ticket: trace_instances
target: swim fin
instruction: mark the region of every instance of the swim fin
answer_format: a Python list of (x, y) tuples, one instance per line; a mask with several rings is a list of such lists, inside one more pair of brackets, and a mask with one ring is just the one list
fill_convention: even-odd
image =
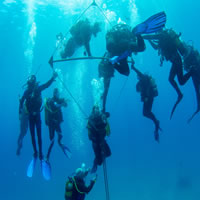
[(51, 168), (50, 163), (44, 160), (41, 160), (41, 167), (43, 176), (45, 180), (50, 180), (51, 178)]
[(63, 151), (67, 158), (68, 157), (70, 160), (72, 156), (72, 154), (70, 150), (67, 146), (63, 145), (61, 146), (63, 147), (61, 147)]
[(170, 119), (171, 120), (175, 111), (176, 108), (178, 104), (179, 104), (183, 97), (183, 95), (180, 95), (175, 103), (171, 112)]
[(33, 175), (33, 173), (35, 169), (37, 158), (38, 157), (33, 157), (30, 163), (29, 164), (28, 168), (27, 169), (27, 175), (30, 179)]
[(136, 35), (141, 34), (148, 34), (157, 32), (161, 30), (162, 30), (162, 27), (163, 29), (166, 23), (166, 16), (165, 12), (161, 12), (159, 13), (158, 13), (148, 18), (147, 20), (133, 28), (132, 33)]
[(194, 117), (198, 114), (200, 110), (198, 108), (188, 120), (187, 122), (190, 123)]

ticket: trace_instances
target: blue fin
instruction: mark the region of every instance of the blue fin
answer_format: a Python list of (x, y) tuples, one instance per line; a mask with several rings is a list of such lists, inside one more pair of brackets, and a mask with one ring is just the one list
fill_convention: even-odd
[(127, 51), (129, 50), (126, 51), (119, 56), (115, 56), (109, 59), (109, 60), (112, 64), (116, 64), (117, 63), (121, 60), (125, 59), (129, 56), (131, 55), (131, 51)]
[(51, 168), (50, 163), (45, 161), (46, 160), (41, 160), (41, 167), (43, 176), (45, 180), (50, 180), (51, 178)]
[(135, 27), (132, 31), (133, 33), (137, 35), (138, 34), (148, 34), (157, 32), (163, 29), (166, 23), (166, 16), (165, 12), (162, 12), (158, 13), (148, 18), (147, 20), (140, 24)]
[(27, 169), (27, 175), (30, 179), (33, 175), (33, 174), (36, 164), (37, 158), (33, 157), (30, 163), (29, 164), (28, 168)]

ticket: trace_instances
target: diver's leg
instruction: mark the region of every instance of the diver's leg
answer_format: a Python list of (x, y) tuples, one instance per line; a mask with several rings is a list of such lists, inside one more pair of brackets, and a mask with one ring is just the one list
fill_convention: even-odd
[(177, 76), (177, 67), (176, 63), (172, 63), (172, 65), (169, 76), (169, 81), (174, 89), (175, 89), (178, 95), (179, 100), (180, 99), (184, 96), (183, 95), (177, 84), (175, 80), (174, 81), (176, 74)]
[(154, 122), (155, 128), (155, 132), (154, 130), (155, 136), (155, 140), (158, 141), (159, 141), (159, 137), (158, 132), (160, 128), (159, 123), (159, 122), (156, 118), (152, 111), (152, 107), (154, 98), (152, 97), (150, 98), (148, 98), (148, 100), (144, 102), (143, 109), (143, 115), (148, 118), (150, 119)]
[(91, 56), (90, 44), (89, 41), (84, 44), (86, 45), (84, 45), (87, 52), (87, 55), (90, 56)]
[(63, 137), (61, 128), (59, 123), (58, 125), (57, 123), (56, 128), (57, 129), (55, 129), (58, 135), (58, 143), (61, 149), (65, 155), (69, 158), (71, 158), (71, 152), (69, 148), (65, 145), (62, 143), (62, 139)]
[(35, 117), (33, 116), (29, 116), (29, 128), (30, 130), (32, 143), (34, 152), (34, 157), (37, 157), (37, 150), (36, 146), (35, 133)]
[(104, 92), (102, 96), (103, 100), (103, 110), (101, 111), (105, 112), (106, 108), (106, 102), (109, 89), (111, 80), (111, 78), (104, 78)]
[(25, 136), (28, 130), (28, 125), (29, 121), (28, 119), (28, 115), (27, 115), (23, 113), (22, 116), (22, 118), (20, 120), (20, 133), (19, 135), (17, 144), (18, 144), (17, 150), (16, 154), (19, 155), (20, 155), (20, 152), (23, 145), (23, 139)]
[(92, 144), (94, 152), (97, 165), (101, 165), (102, 163), (101, 149), (100, 144), (99, 144), (95, 142), (92, 143)]
[(111, 152), (110, 148), (107, 143), (105, 139), (104, 140), (101, 145), (101, 150), (103, 159), (101, 160), (103, 160), (107, 157), (111, 156)]
[(50, 124), (49, 129), (49, 133), (50, 141), (51, 141), (50, 145), (48, 149), (47, 158), (46, 156), (47, 161), (49, 161), (50, 155), (51, 152), (54, 145), (54, 142), (55, 130), (51, 123)]
[(42, 143), (41, 128), (41, 117), (39, 112), (35, 117), (36, 117), (36, 125), (37, 133), (38, 141), (39, 153), (39, 157), (41, 161), (43, 158), (42, 147)]
[(155, 116), (152, 112), (153, 98), (148, 98), (148, 100), (144, 102), (143, 107), (143, 115), (148, 118), (152, 120), (156, 126), (156, 122), (158, 121)]
[(101, 153), (100, 148), (98, 144), (94, 142), (92, 142), (92, 145), (95, 156), (92, 169), (91, 172), (91, 173), (95, 173), (97, 170), (97, 166), (101, 164), (102, 163), (101, 160)]
[(187, 72), (184, 76), (183, 73), (183, 66), (182, 61), (180, 55), (179, 55), (177, 56), (176, 57), (176, 58), (174, 62), (175, 68), (176, 66), (177, 76), (178, 80), (180, 85), (184, 85), (189, 79), (191, 76), (192, 71)]

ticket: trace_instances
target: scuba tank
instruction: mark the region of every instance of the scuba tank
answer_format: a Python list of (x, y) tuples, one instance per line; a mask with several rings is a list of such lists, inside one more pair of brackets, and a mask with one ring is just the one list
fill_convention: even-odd
[(67, 183), (66, 181), (65, 192), (65, 199), (67, 200), (71, 200), (72, 198), (73, 190), (74, 186), (73, 181), (71, 177), (69, 177)]

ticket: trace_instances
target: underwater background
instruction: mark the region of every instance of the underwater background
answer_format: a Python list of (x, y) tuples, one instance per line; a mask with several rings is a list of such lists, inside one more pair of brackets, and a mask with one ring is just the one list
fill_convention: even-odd
[[(91, 143), (88, 139), (86, 126), (87, 120), (58, 79), (49, 89), (43, 91), (43, 98), (52, 96), (53, 87), (59, 87), (62, 91), (62, 96), (70, 100), (68, 107), (63, 109), (64, 121), (62, 125), (63, 141), (72, 150), (72, 158), (67, 160), (56, 142), (51, 156), (52, 176), (51, 181), (45, 181), (42, 176), (39, 161), (31, 179), (26, 176), (26, 170), (33, 153), (29, 131), (24, 139), (23, 149), (20, 156), (16, 156), (17, 140), (19, 133), (19, 119), (18, 112), (19, 98), (23, 93), (23, 86), (26, 82), (28, 76), (36, 73), (37, 79), (43, 84), (53, 75), (48, 61), (56, 47), (56, 35), (61, 32), (65, 35), (81, 14), (93, 1), (86, 0), (0, 0), (0, 57), (1, 61), (0, 72), (0, 89), (1, 93), (0, 104), (1, 108), (0, 117), (1, 126), (0, 137), (0, 200), (7, 200), (17, 199), (22, 200), (56, 200), (63, 199), (66, 179), (84, 161), (88, 167), (92, 167), (94, 156)], [(131, 199), (142, 200), (200, 200), (200, 150), (199, 115), (188, 125), (187, 120), (196, 109), (196, 97), (191, 79), (185, 86), (181, 87), (184, 97), (177, 109), (172, 120), (169, 120), (171, 109), (176, 98), (176, 94), (168, 81), (168, 76), (171, 64), (167, 61), (161, 68), (159, 58), (156, 52), (146, 43), (147, 47), (145, 52), (134, 55), (135, 64), (141, 71), (151, 74), (156, 80), (158, 86), (159, 96), (154, 100), (153, 111), (159, 120), (163, 131), (160, 136), (160, 144), (154, 141), (154, 126), (152, 122), (142, 116), (142, 103), (135, 87), (137, 80), (136, 74), (132, 72), (128, 78), (115, 71), (115, 76), (112, 80), (108, 96), (107, 109), (111, 115), (110, 119), (111, 135), (107, 140), (113, 155), (107, 159), (107, 168), (110, 196), (111, 200)], [(98, 0), (96, 1), (113, 25), (119, 22), (125, 22), (133, 27), (155, 13), (165, 11), (167, 15), (167, 22), (166, 27), (182, 33), (181, 39), (192, 42), (194, 47), (200, 50), (200, 29), (199, 25), (200, 13), (200, 2), (196, 0), (191, 1), (183, 0), (123, 0), (119, 1), (109, 0)], [(59, 63), (54, 66), (60, 76), (88, 116), (98, 96), (101, 88), (98, 84), (98, 66), (99, 60), (83, 60)], [(95, 38), (91, 39), (91, 51), (94, 56), (102, 56), (105, 51), (105, 33), (111, 27), (97, 7), (93, 6), (85, 13), (84, 17), (88, 17), (92, 22), (97, 21), (101, 22), (102, 32)], [(89, 200), (106, 200), (103, 173), (103, 167), (98, 167), (98, 180), (93, 189), (85, 199)], [(42, 111), (42, 125), (43, 153), (46, 154), (49, 143), (48, 130), (44, 122), (44, 115)], [(72, 57), (82, 57), (85, 49), (81, 48)]]

